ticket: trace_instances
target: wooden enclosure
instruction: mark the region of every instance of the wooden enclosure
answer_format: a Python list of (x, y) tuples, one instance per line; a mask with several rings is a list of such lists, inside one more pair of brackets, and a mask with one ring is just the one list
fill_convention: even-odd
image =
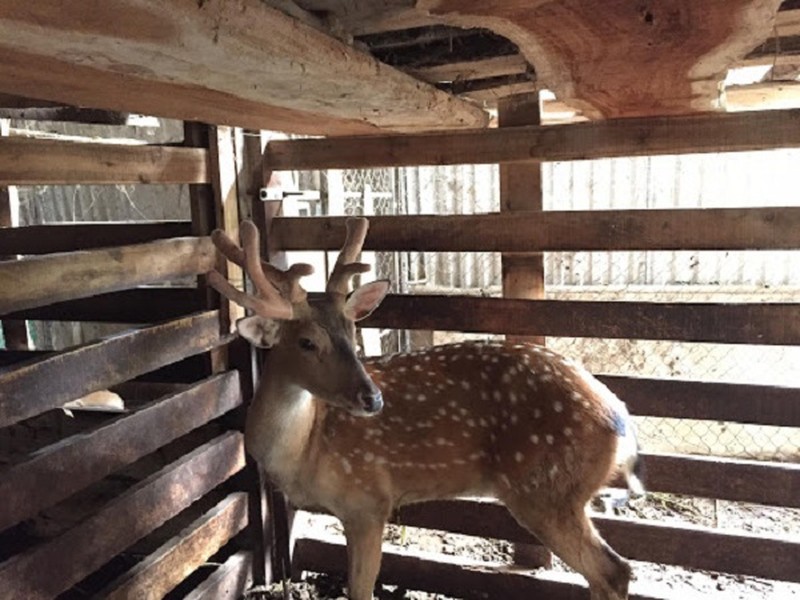
[[(242, 441), (243, 407), (253, 386), (249, 348), (230, 333), (230, 308), (208, 292), (202, 282), (186, 285), (213, 268), (223, 268), (207, 235), (215, 227), (238, 227), (237, 179), (253, 173), (235, 162), (233, 129), (186, 124), (184, 147), (123, 145), (12, 138), (0, 142), (2, 184), (131, 184), (177, 182), (190, 185), (191, 221), (63, 224), (0, 229), (1, 254), (22, 257), (0, 263), (0, 306), (7, 349), (0, 351), (0, 447), (2, 454), (0, 529), (0, 595), (5, 598), (101, 597), (106, 598), (162, 597), (175, 588), (191, 598), (237, 598), (253, 581), (267, 577), (263, 497), (257, 472), (247, 464)], [(129, 323), (124, 332), (59, 352), (27, 348), (24, 320)], [(73, 418), (59, 409), (65, 403), (106, 388), (118, 393), (126, 404), (123, 414), (75, 411)]]
[[(241, 598), (248, 588), (308, 572), (343, 573), (345, 546), (292, 528), (293, 512), (245, 453), (242, 434), (246, 409), (259, 376), (256, 353), (235, 334), (232, 324), (242, 313), (205, 285), (204, 274), (218, 268), (236, 287), (245, 285), (241, 269), (220, 259), (208, 235), (217, 227), (236, 237), (240, 220), (251, 217), (262, 231), (263, 254), (280, 264), (290, 250), (336, 251), (345, 231), (341, 216), (289, 217), (281, 212), (280, 172), (430, 165), (499, 164), (501, 209), (494, 214), (371, 216), (365, 252), (500, 252), (503, 297), (394, 294), (364, 323), (371, 327), (487, 334), (545, 343), (547, 336), (800, 347), (800, 298), (778, 302), (577, 301), (546, 298), (543, 251), (800, 251), (800, 206), (771, 207), (760, 197), (748, 208), (580, 211), (542, 210), (542, 163), (603, 158), (800, 148), (800, 108), (800, 73), (800, 3), (795, 0), (671, 0), (667, 3), (581, 0), (560, 1), (342, 0), (108, 0), (80, 3), (67, 13), (57, 1), (8, 0), (0, 14), (0, 320), (5, 347), (0, 350), (0, 598), (48, 599), (119, 598)], [(775, 535), (601, 515), (595, 522), (615, 550), (634, 560), (800, 584), (800, 535)], [(800, 387), (599, 374), (637, 416), (800, 428)], [(800, 509), (800, 464), (651, 452), (644, 448), (646, 486), (651, 492)], [(186, 219), (16, 226), (9, 209), (15, 186), (164, 186), (187, 185), (191, 212)], [(391, 551), (385, 553), (380, 582), (462, 598), (577, 598), (586, 595), (580, 579), (551, 570), (491, 569), (462, 560)], [(543, 548), (496, 503), (464, 499), (402, 507), (397, 524), (510, 541), (542, 563)], [(7, 119), (61, 120), (120, 125), (134, 113), (180, 120), (182, 143), (124, 143), (9, 134)], [(64, 350), (29, 345), (26, 321), (111, 325), (116, 332)], [(122, 397), (124, 409), (64, 411), (65, 404), (107, 390)], [(725, 84), (727, 68), (762, 67), (752, 83)], [(262, 141), (262, 129), (321, 137)], [(632, 598), (657, 598), (642, 578), (633, 585)], [(277, 192), (276, 201), (259, 199), (263, 187)]]
[[(394, 294), (366, 321), (365, 326), (470, 332), (540, 339), (541, 335), (797, 346), (800, 342), (800, 303), (675, 303), (544, 300), (542, 272), (535, 261), (542, 251), (557, 250), (800, 249), (800, 211), (797, 207), (699, 210), (539, 211), (532, 205), (539, 161), (570, 160), (641, 154), (674, 154), (797, 146), (800, 142), (799, 112), (608, 121), (600, 123), (553, 126), (520, 126), (487, 131), (361, 138), (338, 138), (270, 142), (264, 156), (265, 181), (274, 170), (501, 162), (501, 202), (505, 210), (499, 214), (373, 217), (364, 249), (374, 251), (495, 251), (503, 254), (504, 298)], [(629, 559), (796, 582), (800, 573), (800, 540), (747, 533), (733, 534), (696, 526), (598, 516), (593, 519), (610, 544)], [(634, 415), (792, 426), (800, 425), (800, 389), (786, 387), (600, 375), (601, 379), (625, 401)], [(648, 491), (799, 508), (800, 470), (799, 465), (648, 452), (643, 448)], [(525, 574), (515, 570), (486, 571), (466, 562), (385, 552), (380, 580), (404, 587), (468, 598), (575, 597), (574, 580), (554, 573)], [(405, 525), (532, 544), (537, 542), (498, 504), (464, 500), (402, 507), (396, 521)], [(341, 245), (344, 229), (342, 217), (299, 218), (275, 217), (269, 229), (271, 250), (334, 250)], [(344, 547), (304, 533), (293, 544), (292, 564), (296, 575), (303, 570), (344, 572)], [(634, 583), (634, 598), (652, 598), (646, 580)], [(519, 99), (511, 106), (500, 105), (500, 114), (521, 110)], [(514, 178), (522, 178), (526, 185), (514, 185)]]

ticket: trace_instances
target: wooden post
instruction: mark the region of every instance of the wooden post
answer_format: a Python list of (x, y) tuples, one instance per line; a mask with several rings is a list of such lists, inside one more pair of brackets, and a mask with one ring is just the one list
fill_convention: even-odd
[[(265, 480), (264, 485), (269, 513), (264, 536), (269, 544), (270, 552), (272, 581), (287, 581), (291, 576), (291, 556), (290, 543), (292, 527), (295, 515), (284, 494), (269, 481)], [(278, 267), (283, 268), (288, 267), (286, 256), (282, 249), (275, 247), (270, 235), (272, 220), (282, 213), (282, 201), (278, 192), (275, 199), (262, 200), (259, 193), (252, 198), (253, 207), (251, 211), (253, 218), (261, 233), (262, 256)], [(274, 188), (280, 191), (280, 177), (272, 171), (267, 163), (263, 161), (260, 185), (264, 188)], [(262, 351), (256, 352), (259, 369), (263, 361)]]
[[(258, 134), (225, 127), (215, 127), (189, 122), (185, 127), (185, 144), (209, 148), (211, 180), (210, 185), (194, 185), (190, 187), (193, 233), (197, 235), (208, 235), (214, 228), (221, 228), (238, 241), (239, 218), (254, 218), (258, 223), (259, 215), (253, 210), (259, 207), (258, 195), (261, 184), (261, 163), (262, 149)], [(252, 577), (256, 586), (274, 581), (274, 571), (271, 564), (272, 530), (264, 485), (258, 465), (248, 456), (245, 474), (245, 487), (248, 494), (249, 540), (253, 554)], [(252, 348), (243, 341), (237, 341), (223, 353), (212, 354), (211, 370), (234, 369), (239, 370), (243, 397), (248, 404), (253, 395), (255, 379)], [(223, 331), (231, 330), (244, 311), (206, 286), (202, 277), (200, 283), (209, 306), (220, 305), (224, 308), (220, 325)], [(244, 275), (240, 266), (221, 260), (216, 266), (237, 289), (244, 286)], [(242, 409), (235, 417), (235, 426), (243, 430), (246, 411)]]
[[(265, 585), (273, 582), (276, 578), (272, 563), (273, 529), (265, 480), (257, 463), (248, 454), (247, 458), (246, 475), (250, 521), (249, 528), (249, 537), (252, 554), (252, 574), (254, 586)], [(255, 209), (260, 207), (261, 165), (263, 150), (260, 132), (244, 130), (237, 128), (234, 132), (237, 174), (238, 210), (241, 219), (259, 219), (254, 213)], [(234, 346), (230, 359), (232, 364), (241, 372), (243, 380), (243, 393), (248, 405), (255, 391), (257, 367), (256, 362), (260, 358), (251, 346), (244, 340)], [(242, 426), (246, 416), (242, 412)]]
[[(0, 186), (0, 227), (19, 227), (18, 202), (17, 186)], [(11, 350), (29, 350), (29, 344), (26, 321), (2, 321), (2, 332), (6, 349)], [(10, 132), (10, 121), (6, 119), (0, 119), (0, 137), (7, 137)], [(0, 260), (14, 260), (16, 256), (0, 256)]]
[[(500, 190), (501, 212), (543, 211), (542, 193), (542, 170), (540, 161), (500, 164)], [(503, 296), (509, 298), (544, 299), (544, 268), (542, 253), (507, 253), (502, 255), (502, 274)], [(498, 122), (500, 127), (508, 127), (528, 125), (539, 125), (541, 120), (539, 93), (531, 93), (512, 96), (501, 99), (498, 106)], [(531, 341), (541, 344), (545, 343), (544, 336), (507, 336), (508, 340)]]
[[(501, 212), (539, 212), (543, 211), (542, 165), (541, 161), (500, 164), (500, 190)], [(542, 253), (505, 253), (501, 256), (503, 296), (508, 298), (544, 299), (544, 266)], [(503, 127), (541, 125), (541, 108), (539, 94), (535, 92), (502, 98), (498, 104), (498, 126)], [(514, 565), (531, 568), (551, 565), (552, 555), (545, 547), (514, 543)], [(528, 336), (506, 335), (508, 341), (527, 341), (545, 345), (545, 336)]]

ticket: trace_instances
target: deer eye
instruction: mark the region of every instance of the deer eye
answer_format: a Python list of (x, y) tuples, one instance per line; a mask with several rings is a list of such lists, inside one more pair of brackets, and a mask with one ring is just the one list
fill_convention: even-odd
[(305, 351), (312, 351), (316, 350), (317, 346), (310, 339), (306, 338), (299, 338), (299, 344), (300, 348)]

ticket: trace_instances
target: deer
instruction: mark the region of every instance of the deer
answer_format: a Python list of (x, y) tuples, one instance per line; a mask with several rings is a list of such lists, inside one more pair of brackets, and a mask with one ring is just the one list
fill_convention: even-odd
[(525, 343), (476, 341), (438, 346), (423, 350), (360, 361), (355, 344), (356, 323), (371, 314), (389, 292), (390, 282), (380, 279), (349, 290), (351, 278), (371, 268), (357, 260), (368, 231), (367, 219), (347, 219), (346, 238), (322, 295), (311, 299), (298, 281), (313, 271), (310, 265), (296, 264), (283, 271), (261, 259), (259, 232), (251, 221), (240, 224), (241, 247), (219, 229), (211, 237), (224, 257), (242, 267), (254, 284), (252, 294), (236, 289), (217, 270), (208, 274), (208, 282), (224, 296), (253, 313), (236, 322), (239, 335), (266, 352), (261, 377), (246, 416), (245, 443), (248, 452), (295, 507), (323, 508), (342, 522), (348, 555), (347, 586), (350, 600), (371, 600), (379, 572), (383, 529), (395, 510), (408, 503), (463, 497), (491, 497), (503, 503), (519, 523), (588, 581), (592, 600), (627, 599), (631, 568), (599, 535), (587, 514), (588, 501), (617, 474), (622, 475), (632, 493), (645, 493), (639, 477), (638, 447), (631, 419), (624, 403), (584, 368), (542, 346)]

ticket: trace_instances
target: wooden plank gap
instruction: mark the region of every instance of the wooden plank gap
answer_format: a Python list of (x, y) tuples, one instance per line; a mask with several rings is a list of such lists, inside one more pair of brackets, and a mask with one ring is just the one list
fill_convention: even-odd
[(25, 363), (0, 373), (0, 427), (61, 407), (64, 403), (94, 391), (104, 389), (165, 366), (187, 357), (202, 353), (225, 342), (219, 333), (218, 316), (217, 311), (209, 311), (122, 334), (50, 356), (32, 363)]
[(148, 556), (128, 572), (107, 586), (94, 597), (106, 600), (127, 600), (131, 598), (162, 597), (172, 590), (248, 525), (247, 496), (243, 491), (230, 495)]
[[(0, 514), (0, 531), (62, 500), (187, 433), (232, 410), (242, 403), (238, 373), (230, 372), (203, 381), (189, 388), (150, 402), (133, 412), (97, 429), (66, 438), (52, 445), (42, 448), (23, 461), (4, 469), (0, 475), (0, 495), (4, 500), (3, 510)], [(49, 481), (50, 485), (42, 486), (42, 481)], [(108, 452), (108, 448), (115, 448), (113, 453)]]
[(63, 534), (10, 559), (0, 565), (0, 597), (33, 600), (48, 600), (65, 591), (99, 568), (122, 551), (150, 533), (218, 485), (242, 469), (245, 463), (242, 434), (235, 432), (229, 432), (200, 447), (142, 481), (107, 504), (96, 513)]

